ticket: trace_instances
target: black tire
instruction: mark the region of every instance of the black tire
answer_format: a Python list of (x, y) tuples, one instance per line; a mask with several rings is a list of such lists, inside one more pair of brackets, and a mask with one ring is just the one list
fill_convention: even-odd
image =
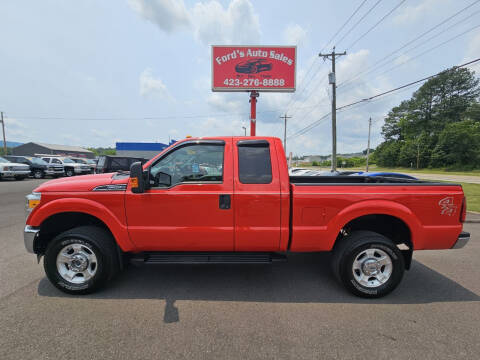
[(71, 177), (74, 176), (74, 170), (69, 168), (70, 169), (65, 169), (65, 174), (67, 177)]
[(45, 173), (41, 170), (35, 170), (33, 174), (33, 177), (36, 179), (43, 179), (45, 177)]
[[(92, 293), (102, 287), (106, 282), (117, 274), (120, 268), (118, 254), (114, 240), (108, 232), (101, 228), (94, 226), (81, 226), (62, 233), (57, 236), (48, 244), (44, 259), (44, 268), (47, 276), (54, 286), (66, 293), (80, 295)], [(96, 270), (94, 276), (80, 285), (66, 280), (59, 272), (57, 266), (57, 256), (62, 249), (71, 244), (77, 244), (84, 245), (91, 249), (96, 257)]]
[[(404, 258), (401, 252), (395, 244), (388, 238), (378, 233), (370, 231), (356, 231), (344, 238), (336, 245), (333, 251), (332, 265), (333, 271), (338, 280), (353, 294), (361, 297), (372, 298), (378, 298), (386, 295), (394, 290), (398, 285), (402, 279), (405, 268)], [(391, 269), (389, 277), (384, 283), (374, 286), (375, 280), (375, 276), (372, 277), (372, 283), (366, 283), (370, 286), (365, 286), (357, 280), (353, 268), (355, 260), (369, 249), (377, 249), (375, 256), (382, 252), (389, 256), (391, 263)], [(382, 273), (386, 267), (380, 267)], [(355, 270), (357, 275), (360, 275), (358, 270)]]

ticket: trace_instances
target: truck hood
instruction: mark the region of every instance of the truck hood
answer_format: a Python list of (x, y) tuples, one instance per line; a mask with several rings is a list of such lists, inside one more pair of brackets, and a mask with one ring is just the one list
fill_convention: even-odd
[(91, 191), (98, 186), (114, 184), (119, 185), (128, 183), (129, 175), (127, 174), (108, 173), (104, 174), (86, 175), (61, 178), (45, 182), (35, 189), (34, 192), (80, 192)]
[(4, 162), (0, 163), (0, 166), (7, 166), (24, 167), (29, 167), (29, 165), (20, 163), (11, 162), (7, 162), (3, 163)]

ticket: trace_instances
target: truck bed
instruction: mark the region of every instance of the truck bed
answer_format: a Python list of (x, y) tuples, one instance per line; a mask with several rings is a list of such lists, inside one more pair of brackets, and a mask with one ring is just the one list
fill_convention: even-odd
[(348, 228), (351, 221), (362, 221), (362, 217), (375, 224), (388, 224), (393, 218), (395, 222), (400, 221), (405, 224), (406, 230), (411, 236), (412, 245), (415, 250), (426, 249), (446, 249), (452, 247), (462, 229), (460, 218), (463, 206), (463, 192), (460, 185), (449, 183), (437, 183), (419, 180), (383, 177), (353, 176), (290, 176), (291, 222), (291, 230), (290, 251), (327, 251), (331, 250), (341, 229)]
[(427, 181), (411, 179), (377, 176), (373, 177), (369, 176), (358, 176), (337, 175), (333, 176), (290, 176), (290, 184), (301, 185), (305, 184), (310, 185), (335, 184), (400, 184), (433, 185), (437, 184), (446, 185), (445, 183), (434, 183)]

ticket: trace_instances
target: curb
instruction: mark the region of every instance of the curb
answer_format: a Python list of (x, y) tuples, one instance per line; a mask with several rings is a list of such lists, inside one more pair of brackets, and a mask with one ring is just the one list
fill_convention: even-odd
[[(465, 220), (465, 223), (480, 223), (480, 218), (478, 219)], [(480, 215), (480, 212), (471, 211), (467, 211), (467, 215), (469, 213), (471, 214)]]

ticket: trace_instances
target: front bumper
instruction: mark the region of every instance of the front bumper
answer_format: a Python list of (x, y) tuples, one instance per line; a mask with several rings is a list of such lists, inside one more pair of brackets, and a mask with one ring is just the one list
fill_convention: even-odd
[(45, 174), (48, 175), (63, 175), (64, 173), (64, 171), (62, 170), (51, 169), (47, 169), (46, 171), (45, 169)]
[(457, 241), (455, 243), (452, 247), (452, 249), (458, 249), (462, 248), (469, 242), (470, 238), (470, 233), (463, 231), (462, 231), (458, 237)]
[(26, 176), (30, 175), (30, 170), (25, 170), (19, 171), (11, 170), (13, 171), (8, 170), (10, 171), (2, 171), (0, 172), (1, 176), (6, 177), (24, 176)]
[(35, 253), (34, 251), (34, 247), (36, 239), (38, 238), (40, 229), (29, 225), (26, 225), (24, 231), (24, 242), (26, 250), (31, 253)]

